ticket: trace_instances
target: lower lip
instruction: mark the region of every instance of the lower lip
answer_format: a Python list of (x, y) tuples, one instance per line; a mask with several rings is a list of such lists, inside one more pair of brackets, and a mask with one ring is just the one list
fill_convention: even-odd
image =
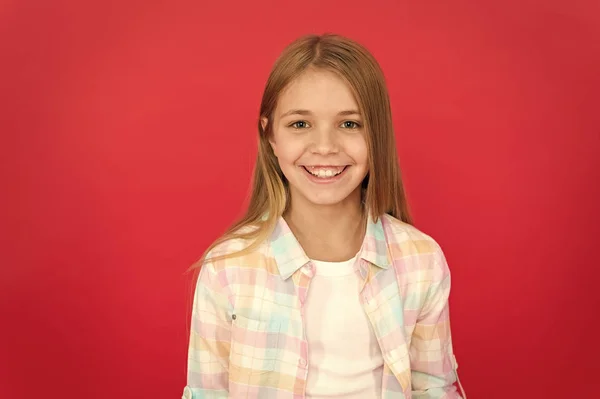
[(328, 177), (323, 177), (325, 178), (315, 176), (307, 171), (304, 167), (300, 167), (304, 172), (310, 181), (311, 181), (318, 184), (330, 184), (338, 181), (343, 178), (350, 166), (346, 166), (343, 171), (339, 174), (334, 176)]

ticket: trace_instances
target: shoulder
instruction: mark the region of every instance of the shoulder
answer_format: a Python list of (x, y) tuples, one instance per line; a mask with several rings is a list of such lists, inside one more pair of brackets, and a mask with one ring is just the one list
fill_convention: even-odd
[(446, 277), (449, 273), (445, 257), (441, 247), (437, 241), (429, 235), (414, 226), (399, 220), (390, 215), (386, 215), (382, 216), (382, 221), (386, 235), (387, 242), (394, 265), (404, 273), (409, 272), (415, 272), (426, 273), (430, 278), (435, 280)]
[(386, 214), (382, 216), (382, 222), (387, 235), (388, 244), (401, 246), (401, 247), (424, 254), (431, 253), (435, 253), (441, 251), (441, 248), (437, 241), (429, 235), (414, 226), (397, 219), (390, 215)]
[(268, 254), (268, 248), (267, 241), (256, 235), (258, 228), (250, 226), (244, 226), (233, 232), (229, 238), (221, 238), (220, 242), (211, 249), (206, 255), (203, 267), (208, 266), (218, 273), (222, 271), (253, 265), (259, 265)]

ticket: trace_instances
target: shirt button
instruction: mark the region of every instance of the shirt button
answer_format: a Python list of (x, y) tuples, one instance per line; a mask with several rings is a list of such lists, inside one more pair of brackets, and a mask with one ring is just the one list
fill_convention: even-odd
[(302, 358), (300, 359), (299, 360), (299, 364), (303, 367), (307, 366), (306, 365), (306, 360)]

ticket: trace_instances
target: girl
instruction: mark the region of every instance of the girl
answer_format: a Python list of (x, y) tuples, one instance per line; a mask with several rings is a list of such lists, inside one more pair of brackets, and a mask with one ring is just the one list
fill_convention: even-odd
[(457, 378), (449, 324), (448, 299), (451, 278), (443, 253), (435, 241), (412, 226), (399, 170), (387, 88), (378, 63), (366, 49), (351, 40), (336, 35), (306, 36), (289, 45), (277, 60), (267, 82), (260, 109), (258, 155), (249, 207), (244, 217), (210, 247), (204, 257), (195, 292), (189, 350), (188, 381), (182, 398), (357, 398), (461, 398), (453, 385)]

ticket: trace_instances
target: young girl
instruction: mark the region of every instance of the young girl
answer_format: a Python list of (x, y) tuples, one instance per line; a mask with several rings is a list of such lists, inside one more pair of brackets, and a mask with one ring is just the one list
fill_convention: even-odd
[(244, 217), (210, 248), (203, 259), (195, 293), (189, 351), (188, 382), (182, 398), (295, 398), (461, 398), (454, 386), (457, 367), (452, 347), (448, 308), (450, 275), (443, 253), (435, 241), (412, 226), (399, 170), (387, 88), (378, 63), (366, 49), (351, 40), (336, 35), (306, 36), (289, 45), (277, 60), (267, 82), (260, 109), (258, 155), (249, 207)]

